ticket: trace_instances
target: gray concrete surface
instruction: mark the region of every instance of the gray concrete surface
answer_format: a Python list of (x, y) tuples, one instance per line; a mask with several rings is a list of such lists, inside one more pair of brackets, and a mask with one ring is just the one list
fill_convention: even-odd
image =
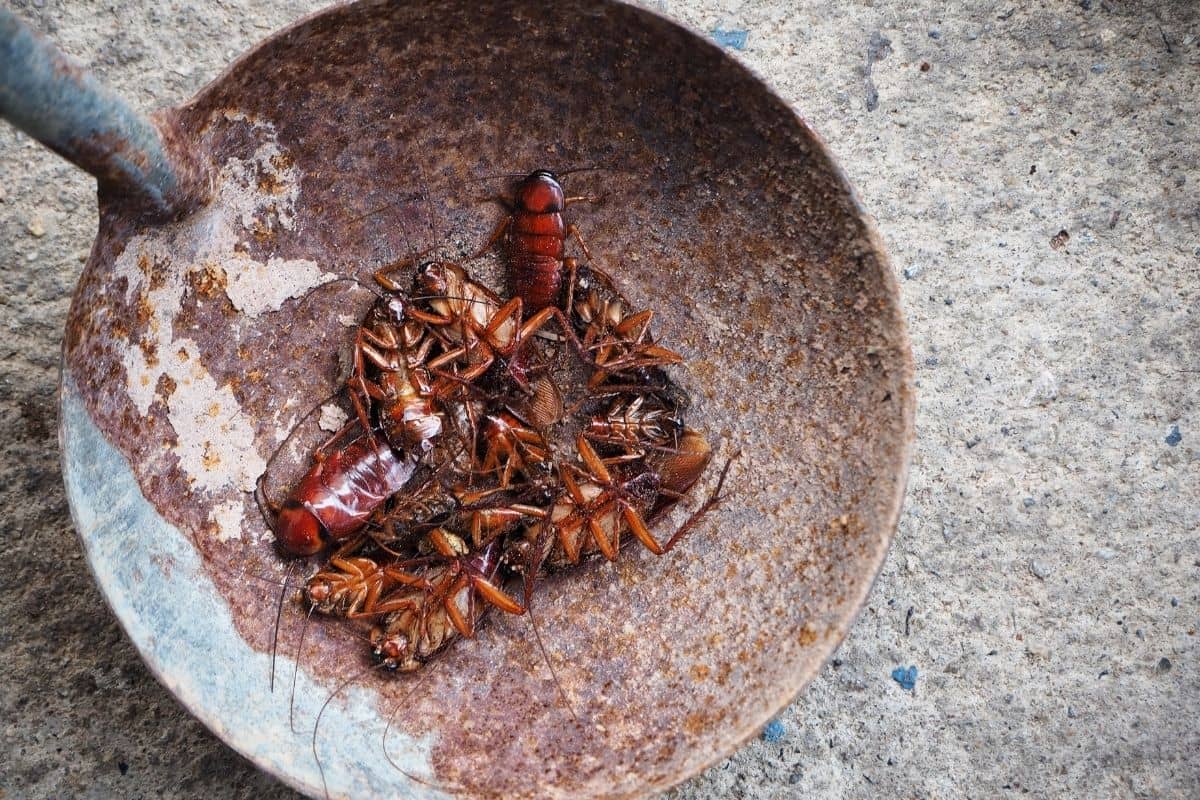
[[(1200, 544), (1200, 143), (1200, 9), (1188, 2), (1141, 5), (1095, 0), (1035, 4), (974, 2), (953, 9), (920, 0), (805, 4), (750, 2), (651, 3), (699, 31), (714, 32), (804, 114), (827, 140), (877, 219), (901, 277), (919, 372), (918, 440), (906, 508), (893, 553), (854, 632), (814, 685), (756, 743), (674, 792), (679, 800), (725, 797), (1200, 797)], [(92, 584), (69, 520), (56, 458), (54, 395), (61, 333), (69, 296), (96, 225), (93, 182), (0, 124), (0, 538), (7, 552), (0, 578), (0, 797), (284, 798), (296, 796), (240, 759), (183, 712), (143, 667)], [(197, 2), (17, 0), (10, 5), (143, 109), (181, 101), (252, 43), (320, 3), (236, 0)], [(901, 666), (919, 670), (911, 691), (891, 676)]]

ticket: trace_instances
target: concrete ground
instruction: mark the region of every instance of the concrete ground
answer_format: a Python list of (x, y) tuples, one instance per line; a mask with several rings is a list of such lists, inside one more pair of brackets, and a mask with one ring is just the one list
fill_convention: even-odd
[[(918, 437), (909, 492), (896, 544), (855, 631), (812, 687), (746, 749), (670, 794), (680, 800), (725, 797), (1200, 797), (1200, 544), (1200, 143), (1200, 8), (1187, 1), (1141, 5), (1107, 0), (941, 4), (918, 0), (869, 0), (805, 5), (773, 0), (681, 3), (671, 0), (650, 5), (720, 40), (799, 109), (829, 143), (879, 224), (901, 278), (918, 369)], [(71, 290), (95, 229), (94, 182), (0, 124), (0, 530), (8, 552), (0, 576), (0, 797), (284, 798), (296, 796), (234, 754), (187, 715), (143, 667), (92, 583), (71, 527), (58, 468), (54, 396), (61, 334)], [(321, 3), (274, 1), (16, 0), (8, 4), (143, 109), (182, 101), (255, 41)]]

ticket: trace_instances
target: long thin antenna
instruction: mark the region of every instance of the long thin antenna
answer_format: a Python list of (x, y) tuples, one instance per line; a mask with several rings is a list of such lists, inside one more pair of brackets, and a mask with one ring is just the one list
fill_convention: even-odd
[(289, 580), (295, 567), (296, 562), (292, 560), (289, 564), (284, 576), (283, 586), (280, 590), (272, 639), (269, 682), (269, 690), (273, 695), (275, 678), (278, 641), (284, 601), (289, 587)]
[(309, 612), (305, 617), (304, 623), (302, 625), (297, 651), (291, 684), (289, 704), (289, 726), (293, 734), (298, 733), (294, 724), (295, 697), (298, 675), (303, 654), (303, 649), (304, 641), (309, 622), (314, 610), (310, 608)]
[(378, 669), (381, 665), (374, 666), (365, 668), (346, 679), (330, 694), (323, 704), (317, 716), (312, 737), (311, 749), (321, 777), (326, 800), (330, 797), (323, 767), (321, 763), (317, 748), (317, 738), (320, 721), (331, 700), (351, 683), (374, 669)]
[(406, 771), (394, 760), (387, 748), (387, 738), (394, 721), (401, 708), (405, 707), (409, 698), (416, 692), (418, 686), (413, 686), (394, 707), (389, 715), (382, 735), (381, 746), (385, 758), (392, 767), (406, 777), (413, 781), (440, 791), (449, 793), (447, 788), (426, 780)]
[(557, 690), (567, 709), (576, 723), (580, 725), (580, 720), (563, 687), (546, 649), (538, 627), (535, 622), (532, 606), (528, 604), (527, 609), (529, 621), (535, 637), (538, 647), (549, 670)]

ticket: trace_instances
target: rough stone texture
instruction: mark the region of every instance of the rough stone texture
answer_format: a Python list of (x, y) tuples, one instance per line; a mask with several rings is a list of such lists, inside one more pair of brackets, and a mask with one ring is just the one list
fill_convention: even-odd
[[(1197, 626), (1200, 622), (1200, 467), (1197, 443), (1200, 358), (1200, 173), (1195, 121), (1200, 115), (1200, 11), (1186, 1), (1145, 9), (1094, 0), (1032, 8), (984, 3), (958, 10), (882, 0), (797, 9), (784, 2), (652, 4), (696, 29), (713, 32), (800, 109), (829, 143), (879, 224), (901, 276), (919, 373), (918, 443), (900, 535), (864, 615), (832, 664), (762, 740), (672, 794), (677, 798), (841, 796), (1195, 796), (1200, 793)], [(0, 683), (0, 787), (7, 797), (293, 797), (241, 760), (186, 715), (143, 667), (92, 584), (67, 516), (54, 439), (54, 386), (67, 299), (96, 225), (93, 183), (6, 126), (0, 130), (0, 296), (7, 334), (0, 346), (0, 518), (10, 550), (0, 582), (0, 645), (7, 679)], [(142, 109), (182, 101), (252, 43), (317, 3), (40, 2), (12, 5)]]

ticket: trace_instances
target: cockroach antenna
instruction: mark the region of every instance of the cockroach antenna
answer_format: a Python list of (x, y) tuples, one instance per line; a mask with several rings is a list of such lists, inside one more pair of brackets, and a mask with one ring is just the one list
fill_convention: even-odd
[(379, 669), (381, 665), (375, 665), (361, 670), (343, 681), (326, 699), (322, 705), (315, 722), (311, 740), (311, 747), (314, 759), (319, 771), (326, 800), (330, 798), (325, 772), (318, 753), (317, 742), (319, 727), (323, 715), (334, 697), (352, 683), (373, 670)]

